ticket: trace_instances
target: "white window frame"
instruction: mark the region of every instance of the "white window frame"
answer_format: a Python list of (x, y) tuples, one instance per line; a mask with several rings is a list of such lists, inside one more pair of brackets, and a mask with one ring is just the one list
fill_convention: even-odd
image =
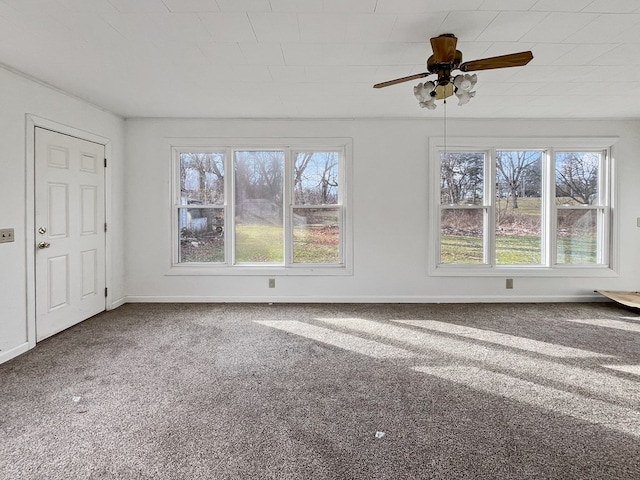
[[(212, 275), (352, 275), (352, 216), (350, 212), (351, 192), (352, 138), (346, 138), (175, 138), (169, 138), (166, 143), (171, 156), (171, 190), (170, 207), (171, 215), (170, 260), (166, 275)], [(283, 199), (285, 255), (283, 263), (271, 264), (236, 263), (234, 242), (235, 206), (231, 200), (235, 195), (232, 172), (234, 159), (233, 151), (276, 150), (285, 152), (285, 173)], [(317, 152), (340, 151), (338, 204), (313, 207), (337, 208), (339, 212), (340, 232), (340, 240), (339, 249), (341, 262), (332, 264), (311, 264), (293, 263), (293, 227), (291, 216), (294, 208), (302, 207), (294, 204), (293, 181), (289, 174), (293, 171), (294, 153), (303, 151), (312, 151)], [(225, 226), (224, 230), (225, 262), (179, 263), (179, 242), (178, 209), (187, 207), (180, 204), (180, 154), (187, 152), (220, 152), (225, 151), (225, 199), (224, 206)]]
[[(428, 271), (431, 276), (503, 276), (540, 277), (618, 277), (617, 234), (617, 217), (614, 213), (615, 206), (614, 157), (613, 152), (617, 137), (553, 137), (535, 138), (515, 137), (511, 138), (497, 137), (459, 137), (451, 138), (431, 137), (429, 141), (429, 173), (430, 177), (429, 214), (429, 234)], [(497, 265), (495, 255), (495, 161), (496, 151), (507, 150), (543, 151), (542, 180), (543, 209), (541, 234), (543, 262), (539, 265)], [(440, 244), (441, 240), (440, 223), (441, 208), (440, 201), (440, 155), (442, 151), (452, 152), (469, 151), (485, 153), (485, 204), (477, 208), (485, 208), (484, 241), (484, 264), (440, 264)], [(602, 151), (599, 184), (600, 205), (596, 206), (585, 206), (586, 209), (597, 209), (600, 224), (598, 243), (599, 259), (607, 263), (601, 265), (571, 264), (556, 264), (556, 228), (557, 210), (563, 208), (555, 205), (555, 151)]]

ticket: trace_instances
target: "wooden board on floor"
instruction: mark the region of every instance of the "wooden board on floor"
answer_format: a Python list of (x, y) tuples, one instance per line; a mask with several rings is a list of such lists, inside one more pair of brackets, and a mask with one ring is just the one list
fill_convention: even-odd
[(625, 292), (603, 291), (599, 291), (597, 292), (617, 302), (627, 306), (636, 308), (640, 308), (640, 292)]

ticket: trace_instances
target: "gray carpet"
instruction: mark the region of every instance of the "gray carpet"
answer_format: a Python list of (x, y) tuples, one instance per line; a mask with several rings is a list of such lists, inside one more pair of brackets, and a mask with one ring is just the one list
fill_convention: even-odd
[(611, 302), (594, 304), (410, 305), (356, 305), (130, 304), (102, 314), (40, 343), (35, 349), (0, 366), (0, 479), (363, 479), (640, 479), (640, 316)]

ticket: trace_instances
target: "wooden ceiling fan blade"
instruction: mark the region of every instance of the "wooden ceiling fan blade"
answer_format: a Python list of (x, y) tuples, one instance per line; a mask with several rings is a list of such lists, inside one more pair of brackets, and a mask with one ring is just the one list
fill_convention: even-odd
[(435, 64), (450, 63), (454, 61), (456, 55), (457, 39), (453, 34), (444, 34), (437, 37), (431, 38), (430, 40), (433, 52), (433, 60)]
[(475, 60), (462, 63), (458, 69), (464, 72), (472, 71), (493, 69), (523, 66), (530, 62), (533, 58), (533, 55), (531, 51), (526, 51), (512, 54)]
[(428, 72), (423, 72), (425, 73), (416, 74), (409, 76), (396, 79), (384, 82), (379, 83), (374, 85), (373, 88), (380, 88), (389, 86), (409, 81), (418, 79), (423, 78), (431, 74)]

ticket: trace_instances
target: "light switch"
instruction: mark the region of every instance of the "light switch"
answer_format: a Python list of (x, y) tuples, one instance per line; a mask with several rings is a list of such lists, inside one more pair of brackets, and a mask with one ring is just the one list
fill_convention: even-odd
[(3, 243), (14, 242), (14, 230), (13, 228), (9, 228), (7, 229), (0, 229), (0, 243)]

